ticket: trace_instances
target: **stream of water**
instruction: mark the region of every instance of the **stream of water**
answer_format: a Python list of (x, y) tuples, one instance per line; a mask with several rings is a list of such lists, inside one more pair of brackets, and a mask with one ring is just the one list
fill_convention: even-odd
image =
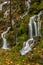
[[(32, 48), (34, 44), (34, 40), (35, 41), (33, 37), (41, 36), (39, 35), (41, 35), (40, 28), (41, 30), (41, 26), (40, 15), (43, 13), (41, 12), (37, 15), (35, 15), (31, 17), (30, 18), (28, 26), (29, 24), (29, 33), (30, 37), (27, 41), (23, 43), (23, 47), (20, 51), (21, 55), (24, 55), (30, 51), (32, 51)], [(35, 30), (33, 31), (35, 31), (35, 35), (33, 36), (33, 33), (32, 22), (34, 25)], [(37, 23), (35, 20), (35, 19), (38, 15), (38, 19), (37, 17), (38, 21)], [(37, 26), (36, 22), (37, 24), (38, 22), (38, 28)], [(30, 45), (29, 46), (29, 44), (30, 44)]]
[(2, 10), (3, 5), (11, 3), (9, 2), (11, 1), (7, 1), (0, 4), (0, 10)]
[(27, 10), (25, 13), (24, 12), (22, 16), (19, 17), (22, 19), (23, 19), (23, 17), (27, 15), (29, 11), (30, 7), (31, 0), (25, 0), (25, 3)]
[[(41, 27), (40, 16), (42, 13), (41, 11), (38, 15), (34, 15), (35, 16), (30, 17), (29, 24), (28, 23), (29, 30), (29, 34), (30, 36), (28, 40), (23, 43), (23, 47), (20, 51), (21, 55), (24, 55), (30, 51), (32, 51), (32, 47), (34, 43), (35, 39), (34, 41), (34, 38), (32, 37), (36, 36), (34, 37), (41, 36), (41, 32), (40, 31)], [(5, 37), (7, 33), (10, 29), (11, 27), (8, 27), (6, 31), (4, 31), (1, 35), (3, 42), (2, 49), (9, 49), (7, 41)], [(28, 14), (30, 6), (30, 4), (31, 0), (25, 0), (25, 4), (27, 8), (27, 13), (26, 11), (24, 15), (23, 13), (23, 16), (19, 16), (21, 17), (21, 19)], [(5, 3), (0, 4), (0, 10), (2, 10), (2, 6), (8, 3), (9, 5), (10, 1), (7, 2), (3, 2)], [(4, 12), (4, 17), (5, 19), (8, 15), (9, 10), (6, 10), (5, 14)], [(34, 30), (35, 28), (34, 32), (35, 30), (35, 35), (34, 36), (33, 36), (33, 32), (32, 23), (34, 24)], [(38, 21), (36, 25), (36, 23), (35, 18), (38, 16), (37, 21)], [(14, 20), (12, 20), (12, 26), (15, 24)], [(38, 28), (37, 26), (38, 23)]]
[(2, 33), (1, 36), (3, 40), (3, 44), (2, 49), (9, 49), (8, 46), (8, 45), (7, 41), (5, 37), (7, 33), (10, 29), (12, 27), (8, 27), (7, 30)]

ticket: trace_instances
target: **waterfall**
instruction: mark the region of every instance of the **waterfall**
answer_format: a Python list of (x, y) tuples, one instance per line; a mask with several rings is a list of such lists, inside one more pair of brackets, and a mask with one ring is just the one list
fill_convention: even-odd
[(29, 32), (30, 38), (33, 38), (32, 31), (32, 23), (34, 16), (29, 18), (31, 19), (30, 20), (28, 25), (29, 27)]
[(38, 36), (42, 37), (41, 36), (41, 30), (40, 32), (41, 28), (41, 22), (38, 22)]
[(28, 25), (29, 25), (29, 32), (30, 38), (33, 38), (33, 34), (32, 23), (34, 24), (35, 31), (34, 29), (35, 33), (35, 36), (37, 36), (37, 26), (35, 21), (35, 17), (38, 15), (33, 15), (35, 16), (30, 17), (30, 21)]
[(6, 4), (9, 4), (10, 2), (11, 1), (6, 1), (2, 3), (2, 6)]
[(11, 10), (6, 10), (4, 14), (4, 18), (7, 18), (8, 14), (9, 16), (9, 11)]
[(43, 11), (40, 11), (39, 15), (38, 13), (38, 36), (42, 37), (41, 36), (41, 32), (40, 29), (41, 31), (41, 26), (40, 15), (42, 15)]
[(21, 16), (19, 17), (22, 19), (24, 19), (22, 18), (28, 14), (28, 11), (26, 12)]
[[(8, 27), (7, 30), (2, 33), (1, 36), (3, 40), (3, 44), (2, 49), (9, 49), (6, 38), (5, 37), (7, 33), (10, 29), (11, 27)], [(11, 1), (7, 1), (1, 4), (0, 5), (0, 10), (2, 10), (2, 6), (6, 4), (9, 4), (10, 2)], [(9, 10), (6, 10), (4, 14), (4, 18), (7, 18), (8, 14), (9, 16), (9, 11), (11, 10), (7, 9)], [(15, 24), (14, 20), (12, 18), (12, 26)]]
[[(8, 27), (7, 30), (2, 33), (1, 36), (3, 40), (3, 44), (2, 49), (9, 49), (7, 41), (5, 37), (5, 36), (10, 29), (12, 27)], [(12, 24), (12, 26), (16, 23), (13, 21)]]
[(30, 7), (31, 0), (25, 0), (25, 3), (27, 10), (22, 16), (19, 17), (22, 19), (23, 19), (23, 17), (27, 15), (29, 11)]
[[(36, 29), (37, 31), (36, 26), (36, 22), (35, 24), (34, 19), (36, 15), (35, 15), (31, 17), (30, 16), (30, 20), (28, 25), (29, 27), (29, 31), (30, 39), (29, 39), (25, 42), (23, 43), (23, 47), (20, 51), (21, 55), (24, 55), (30, 51), (32, 51), (31, 45), (32, 47), (34, 43), (34, 41), (32, 31), (33, 31), (32, 28), (32, 23), (34, 22), (35, 31)], [(33, 43), (30, 45), (28, 44)], [(25, 46), (25, 47), (24, 48), (24, 46)]]
[(5, 37), (5, 36), (10, 29), (12, 27), (8, 27), (7, 30), (2, 33), (1, 36), (3, 40), (3, 44), (2, 49), (9, 49), (7, 45), (7, 41)]
[[(34, 15), (34, 16), (30, 17), (30, 20), (28, 26), (29, 26), (29, 35), (30, 35), (30, 38), (27, 41), (23, 43), (23, 48), (20, 50), (21, 55), (24, 55), (30, 51), (32, 51), (32, 48), (33, 48), (34, 42), (35, 42), (34, 37), (41, 36), (40, 28), (41, 29), (41, 21), (40, 21), (40, 16), (42, 13), (41, 11), (38, 15)], [(32, 28), (32, 23), (34, 24), (34, 28), (36, 29), (34, 31), (35, 31), (35, 35), (33, 36), (33, 28)], [(36, 19), (36, 17), (38, 18)], [(36, 21), (38, 21), (36, 22)], [(38, 23), (36, 24), (36, 23)], [(37, 25), (38, 24), (38, 26)], [(29, 45), (29, 44), (31, 44)]]
[(25, 4), (27, 8), (28, 12), (29, 11), (31, 0), (25, 0)]
[(21, 55), (25, 55), (27, 52), (32, 51), (32, 49), (30, 45), (29, 44), (31, 41), (34, 45), (34, 41), (32, 37), (31, 39), (28, 39), (27, 41), (23, 43), (23, 47), (20, 51)]
[(33, 20), (35, 31), (34, 29), (35, 33), (35, 36), (33, 37), (37, 37), (38, 35), (37, 26), (37, 22), (35, 21), (35, 17), (37, 17), (37, 15), (36, 15)]
[(29, 34), (30, 38), (33, 38), (32, 31), (32, 26), (30, 22), (29, 25)]
[(13, 19), (12, 18), (12, 27), (15, 23)]
[(0, 10), (2, 10), (2, 4), (0, 4)]
[(1, 4), (0, 5), (0, 10), (2, 10), (3, 5), (11, 3), (9, 2), (11, 1), (7, 1)]
[[(26, 41), (23, 43), (23, 47), (20, 51), (21, 55), (24, 55), (30, 51), (32, 51), (32, 47), (34, 43), (34, 41), (33, 36), (34, 38), (33, 33), (32, 22), (34, 25), (35, 31), (34, 29), (35, 33), (35, 36), (40, 36), (41, 35), (40, 31), (41, 27), (40, 16), (42, 13), (41, 11), (37, 16), (38, 16), (38, 29), (37, 26), (35, 19), (36, 15), (35, 15), (31, 17), (30, 18), (29, 25), (28, 23), (29, 28), (29, 32), (30, 38)], [(8, 27), (7, 30), (2, 33), (1, 36), (3, 40), (3, 44), (2, 49), (9, 49), (6, 38), (5, 37), (8, 31), (9, 31), (11, 27)], [(31, 0), (25, 0), (25, 4), (27, 8), (27, 11), (21, 16), (20, 17), (21, 19), (28, 14), (30, 7)], [(2, 10), (2, 6), (8, 3), (9, 5), (10, 1), (7, 1), (1, 4), (0, 5), (0, 10)], [(7, 10), (4, 14), (4, 18), (6, 18), (8, 15), (9, 10)], [(12, 20), (12, 27), (15, 23), (14, 20)], [(16, 35), (16, 39), (17, 41), (17, 37)]]
[(37, 25), (35, 21), (33, 22), (34, 24), (35, 32), (35, 36), (39, 35), (37, 33)]

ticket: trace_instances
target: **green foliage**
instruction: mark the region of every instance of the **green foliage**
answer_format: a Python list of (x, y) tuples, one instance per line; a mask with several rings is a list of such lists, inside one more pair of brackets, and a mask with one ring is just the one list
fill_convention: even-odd
[(18, 38), (18, 42), (21, 43), (23, 43), (23, 41), (27, 40), (27, 35), (25, 33), (23, 34)]
[(14, 46), (16, 43), (16, 36), (14, 32), (12, 31), (10, 31), (6, 36), (6, 38), (8, 42), (10, 45), (10, 46)]
[[(15, 16), (14, 16), (15, 13), (19, 14), (19, 17), (20, 15), (23, 15), (24, 12), (26, 12), (27, 9), (25, 5), (25, 0), (12, 0), (13, 4), (12, 4), (12, 7), (13, 9), (12, 9), (12, 13), (13, 13), (12, 18), (14, 17), (14, 21), (17, 21), (18, 23), (15, 22), (16, 24), (12, 27), (12, 30), (9, 30), (9, 32), (6, 34), (6, 38), (11, 47), (12, 46), (9, 51), (8, 50), (7, 51), (6, 50), (3, 50), (2, 49), (0, 50), (0, 65), (43, 65), (43, 60), (42, 60), (43, 59), (43, 55), (42, 55), (43, 54), (43, 39), (41, 40), (41, 42), (37, 40), (39, 40), (39, 38), (37, 36), (36, 41), (38, 45), (37, 46), (35, 46), (35, 48), (33, 48), (33, 52), (32, 53), (30, 52), (24, 56), (22, 56), (20, 55), (20, 52), (19, 52), (20, 50), (23, 47), (23, 43), (25, 41), (28, 39), (28, 33), (29, 31), (28, 31), (28, 23), (29, 23), (29, 20), (31, 16), (35, 15), (35, 13), (37, 13), (40, 9), (43, 9), (43, 0), (32, 0), (31, 7), (30, 7), (30, 12), (23, 19), (20, 19), (19, 21), (15, 20)], [(3, 13), (0, 11), (0, 31), (3, 30), (2, 32), (4, 31), (4, 29), (6, 29), (11, 24), (9, 23), (9, 18), (11, 18), (9, 17), (5, 19), (3, 18)], [(2, 39), (0, 38), (0, 48), (2, 46)], [(41, 32), (42, 33), (42, 38), (43, 38), (43, 24), (42, 24), (42, 32)], [(16, 44), (16, 33), (18, 37), (17, 44)], [(38, 43), (40, 43), (39, 45)], [(5, 9), (6, 9), (7, 7)], [(18, 16), (17, 17), (18, 18)], [(18, 23), (20, 23), (18, 24)], [(4, 11), (4, 10), (3, 11)], [(7, 27), (6, 26), (7, 26)], [(1, 34), (1, 33), (0, 33)], [(16, 44), (16, 45), (15, 44)], [(3, 62), (3, 63), (2, 63)]]
[(18, 35), (19, 36), (25, 33), (27, 33), (27, 25), (26, 27), (24, 23), (21, 23), (17, 33)]
[(40, 47), (43, 48), (43, 39), (40, 44)]

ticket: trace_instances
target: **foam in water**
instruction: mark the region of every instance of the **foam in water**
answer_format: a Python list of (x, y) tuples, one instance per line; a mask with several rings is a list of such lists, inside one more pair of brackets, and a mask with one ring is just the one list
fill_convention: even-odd
[(2, 49), (9, 49), (7, 45), (7, 41), (5, 37), (5, 36), (11, 27), (8, 27), (7, 30), (2, 33), (1, 36), (3, 40), (3, 44)]

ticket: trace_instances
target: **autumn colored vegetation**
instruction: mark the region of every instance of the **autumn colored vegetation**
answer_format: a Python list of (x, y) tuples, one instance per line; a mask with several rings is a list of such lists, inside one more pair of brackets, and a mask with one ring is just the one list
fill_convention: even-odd
[[(32, 0), (32, 1), (29, 13), (22, 19), (20, 19), (20, 15), (21, 15), (28, 10), (27, 9), (25, 6), (24, 1), (26, 0), (12, 0), (12, 4), (11, 5), (12, 9), (11, 12), (12, 10), (11, 15), (13, 20), (14, 18), (15, 25), (11, 27), (13, 28), (11, 29), (10, 30), (6, 35), (6, 38), (9, 44), (10, 48), (9, 50), (5, 50), (1, 49), (2, 45), (2, 42), (1, 33), (6, 30), (8, 26), (11, 26), (10, 15), (5, 19), (3, 17), (4, 15), (3, 14), (6, 10), (8, 6), (9, 9), (10, 4), (5, 6), (4, 5), (2, 11), (0, 11), (0, 65), (43, 65), (43, 16), (41, 21), (42, 25), (41, 31), (42, 37), (40, 38), (36, 38), (36, 41), (34, 46), (33, 51), (30, 52), (23, 56), (21, 56), (19, 51), (22, 47), (24, 41), (25, 41), (29, 38), (29, 34), (28, 25), (30, 17), (36, 14), (38, 14), (42, 9), (43, 11), (43, 0)], [(16, 34), (18, 38), (16, 43), (16, 40)], [(2, 1), (0, 0), (0, 1), (1, 2), (5, 1), (3, 0)]]

